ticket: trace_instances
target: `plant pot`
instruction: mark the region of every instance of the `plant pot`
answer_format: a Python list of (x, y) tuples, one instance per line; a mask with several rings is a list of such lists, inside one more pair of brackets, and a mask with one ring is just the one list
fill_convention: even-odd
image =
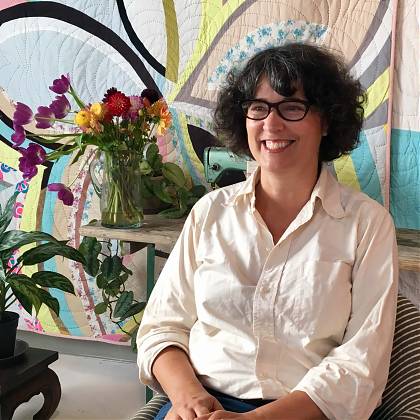
[(5, 311), (2, 318), (0, 322), (0, 358), (5, 358), (13, 356), (15, 348), (17, 327), (18, 325), (19, 314), (14, 312), (9, 311)]

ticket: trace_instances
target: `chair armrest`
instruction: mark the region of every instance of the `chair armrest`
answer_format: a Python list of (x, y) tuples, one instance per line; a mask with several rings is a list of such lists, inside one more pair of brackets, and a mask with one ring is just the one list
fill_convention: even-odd
[(163, 405), (170, 401), (167, 396), (163, 395), (155, 395), (152, 399), (141, 408), (130, 420), (153, 420)]

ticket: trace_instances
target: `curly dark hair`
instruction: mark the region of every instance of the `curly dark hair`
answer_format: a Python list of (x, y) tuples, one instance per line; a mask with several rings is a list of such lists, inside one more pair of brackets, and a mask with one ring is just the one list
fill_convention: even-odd
[(285, 97), (292, 96), (301, 86), (308, 101), (318, 109), (328, 125), (328, 134), (322, 137), (320, 148), (319, 161), (330, 161), (352, 151), (357, 145), (363, 121), (363, 104), (366, 100), (366, 96), (359, 81), (351, 76), (342, 58), (332, 54), (327, 48), (304, 43), (289, 43), (282, 46), (270, 48), (260, 52), (250, 59), (243, 70), (238, 73), (233, 70), (228, 73), (225, 86), (220, 90), (214, 116), (214, 128), (220, 140), (235, 153), (251, 156), (248, 145), (245, 118), (243, 111), (240, 105), (242, 101), (254, 98), (257, 85), (262, 76), (266, 76), (273, 90)]

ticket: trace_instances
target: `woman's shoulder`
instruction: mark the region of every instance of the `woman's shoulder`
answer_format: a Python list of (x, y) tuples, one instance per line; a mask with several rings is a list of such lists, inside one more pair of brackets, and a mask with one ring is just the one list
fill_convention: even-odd
[(340, 191), (341, 201), (344, 211), (348, 214), (352, 214), (361, 213), (365, 217), (390, 217), (389, 211), (384, 206), (383, 199), (381, 193), (377, 193), (373, 198), (366, 193), (346, 185), (340, 184)]

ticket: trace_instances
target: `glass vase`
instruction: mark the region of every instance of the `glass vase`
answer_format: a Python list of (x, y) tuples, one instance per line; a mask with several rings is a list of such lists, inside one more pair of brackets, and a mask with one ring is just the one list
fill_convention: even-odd
[(91, 174), (95, 189), (100, 194), (101, 225), (106, 227), (113, 228), (137, 228), (142, 225), (144, 218), (141, 195), (141, 182), (140, 165), (142, 157), (139, 153), (131, 151), (115, 151), (113, 152), (101, 152), (99, 159), (100, 166), (102, 174), (102, 181), (99, 186), (95, 174), (96, 161), (91, 167)]

